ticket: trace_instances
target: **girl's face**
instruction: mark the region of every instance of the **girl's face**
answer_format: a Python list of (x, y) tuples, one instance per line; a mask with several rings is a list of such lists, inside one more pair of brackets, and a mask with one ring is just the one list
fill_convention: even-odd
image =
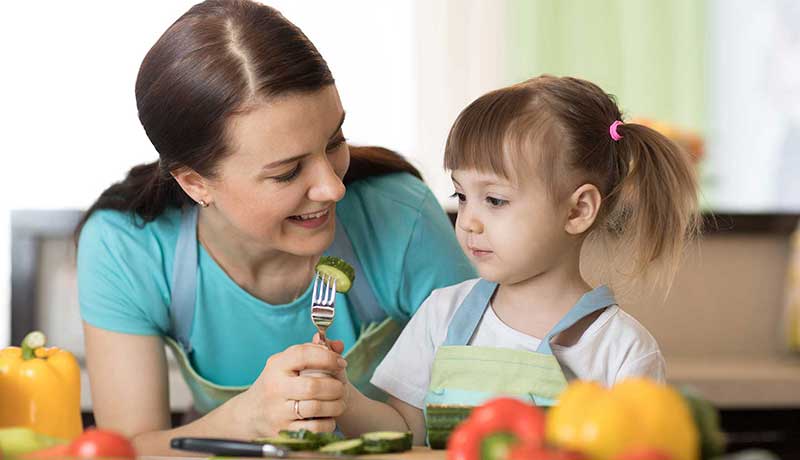
[(491, 173), (479, 172), (475, 170), (453, 170), (452, 175), (455, 192), (454, 196), (458, 198), (458, 215), (456, 225), (456, 234), (461, 246), (484, 279), (504, 284), (512, 284), (532, 278), (547, 271), (559, 263), (559, 257), (574, 241), (564, 228), (568, 211), (558, 209), (545, 191), (544, 185), (531, 174), (520, 184)]
[(342, 179), (349, 166), (349, 152), (342, 130), (344, 112), (335, 86), (331, 85), (317, 92), (285, 96), (260, 104), (254, 109), (232, 119), (228, 132), (232, 154), (222, 161), (217, 176), (208, 183), (214, 208), (226, 228), (246, 242), (263, 248), (304, 256), (321, 254), (332, 243), (335, 226), (335, 203), (344, 197), (345, 189)]

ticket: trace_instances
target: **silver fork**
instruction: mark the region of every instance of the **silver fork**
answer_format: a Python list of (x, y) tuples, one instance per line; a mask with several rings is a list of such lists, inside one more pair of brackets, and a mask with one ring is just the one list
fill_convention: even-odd
[(317, 272), (315, 278), (312, 290), (311, 317), (312, 323), (317, 327), (321, 342), (327, 347), (326, 331), (333, 321), (335, 313), (336, 279), (329, 275), (324, 275)]

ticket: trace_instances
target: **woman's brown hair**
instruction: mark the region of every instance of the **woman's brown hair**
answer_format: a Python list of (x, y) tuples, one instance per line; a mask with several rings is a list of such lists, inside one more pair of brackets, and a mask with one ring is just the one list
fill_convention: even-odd
[[(226, 123), (231, 116), (242, 112), (254, 99), (263, 100), (279, 96), (317, 91), (335, 82), (326, 62), (302, 31), (271, 7), (247, 0), (209, 0), (192, 7), (168, 28), (146, 55), (140, 67), (135, 88), (138, 115), (146, 133), (159, 155), (158, 161), (133, 167), (122, 181), (111, 185), (86, 212), (76, 230), (76, 240), (87, 219), (98, 209), (111, 209), (135, 213), (145, 222), (152, 221), (167, 208), (193, 203), (170, 174), (179, 167), (188, 167), (205, 177), (213, 177), (220, 162), (228, 154), (225, 133)], [(352, 147), (351, 152), (351, 167), (344, 179), (346, 183), (369, 176), (403, 171), (421, 177), (418, 171), (398, 154), (378, 147)]]
[(644, 274), (657, 262), (665, 268), (669, 280), (674, 275), (686, 243), (699, 232), (698, 189), (695, 171), (689, 155), (666, 137), (648, 127), (634, 123), (622, 124), (616, 130), (623, 137), (616, 142), (610, 135), (609, 127), (623, 117), (613, 97), (591, 82), (575, 78), (543, 75), (513, 86), (493, 91), (477, 99), (461, 112), (450, 132), (446, 145), (444, 162), (447, 169), (475, 169), (494, 173), (507, 178), (521, 178), (520, 171), (530, 171), (532, 166), (554, 200), (566, 199), (580, 184), (591, 183), (599, 189), (603, 202), (590, 234), (624, 246), (632, 257), (632, 274)]

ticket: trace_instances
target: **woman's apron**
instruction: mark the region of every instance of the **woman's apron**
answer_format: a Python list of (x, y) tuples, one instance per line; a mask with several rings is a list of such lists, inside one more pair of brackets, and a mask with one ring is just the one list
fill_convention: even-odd
[(448, 328), (446, 339), (435, 355), (428, 392), (424, 404), (450, 404), (476, 406), (496, 396), (511, 396), (534, 403), (539, 406), (551, 406), (567, 385), (567, 379), (552, 351), (550, 342), (553, 337), (573, 325), (579, 320), (594, 312), (617, 303), (607, 286), (601, 286), (583, 295), (578, 301), (541, 341), (535, 353), (529, 351), (468, 345), (498, 285), (481, 278), (458, 308)]
[[(246, 390), (250, 386), (225, 386), (216, 384), (200, 376), (191, 364), (190, 357), (193, 348), (190, 341), (194, 315), (197, 284), (198, 251), (197, 228), (198, 210), (196, 205), (183, 208), (174, 261), (170, 310), (171, 334), (164, 339), (176, 358), (183, 376), (193, 396), (194, 408), (199, 414), (208, 413), (232, 397)], [(325, 254), (339, 257), (347, 261), (362, 276), (357, 276), (350, 291), (346, 294), (348, 300), (361, 324), (361, 332), (357, 341), (344, 356), (348, 360), (347, 374), (351, 382), (365, 394), (376, 399), (385, 399), (386, 395), (368, 382), (374, 370), (399, 336), (402, 326), (386, 314), (369, 284), (340, 221), (336, 219), (335, 239)]]

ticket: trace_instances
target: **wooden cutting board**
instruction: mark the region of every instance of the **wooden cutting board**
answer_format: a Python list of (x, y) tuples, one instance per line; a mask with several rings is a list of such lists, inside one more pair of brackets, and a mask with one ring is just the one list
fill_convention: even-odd
[(427, 447), (421, 447), (415, 446), (412, 450), (403, 453), (375, 455), (368, 455), (358, 456), (360, 458), (372, 460), (372, 459), (377, 460), (379, 459), (386, 460), (445, 460), (446, 456), (446, 450), (432, 450)]

